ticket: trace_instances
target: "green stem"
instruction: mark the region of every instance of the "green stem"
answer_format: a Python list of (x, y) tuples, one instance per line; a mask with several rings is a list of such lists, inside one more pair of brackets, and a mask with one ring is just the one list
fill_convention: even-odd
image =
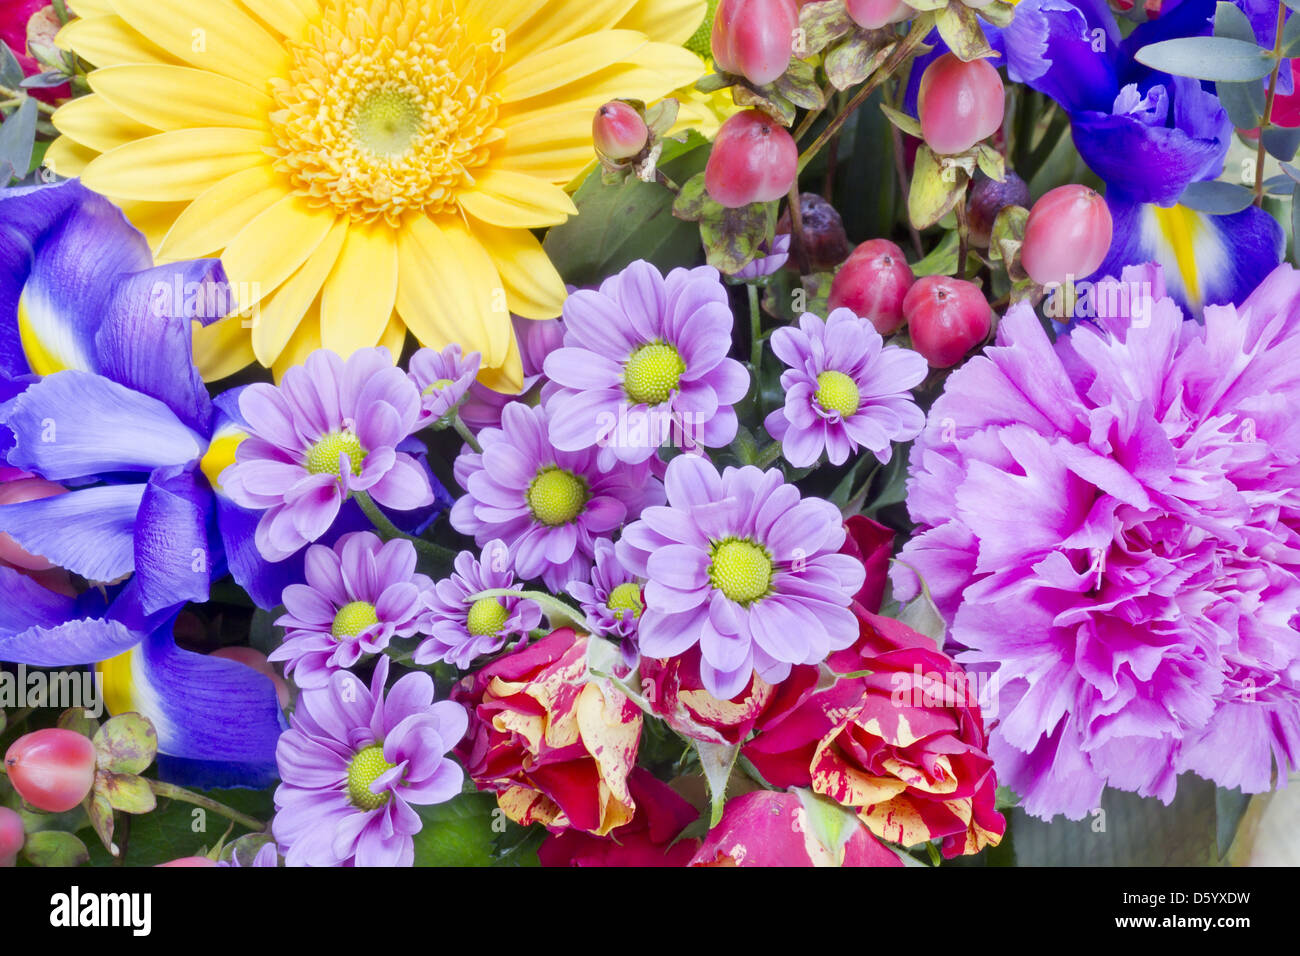
[[(29, 96), (28, 91), (21, 88), (13, 88), (0, 84), (0, 97), (3, 97), (16, 103), (21, 101)], [(33, 99), (39, 112), (43, 112), (47, 115), (52, 115), (55, 111), (56, 107), (42, 101)]]
[(840, 129), (850, 116), (866, 101), (879, 85), (891, 75), (899, 66), (913, 55), (933, 26), (934, 15), (923, 14), (915, 20), (909, 33), (902, 39), (883, 65), (873, 73), (869, 80), (860, 87), (841, 112), (834, 117), (805, 151), (800, 155), (797, 169), (800, 173)]
[(482, 454), (482, 447), (476, 438), (465, 424), (458, 409), (454, 412), (454, 416), (452, 424), (455, 431), (475, 453)]
[(149, 779), (148, 783), (156, 796), (173, 799), (192, 804), (211, 811), (255, 832), (262, 832), (266, 830), (266, 824), (210, 798), (163, 781)]
[(354, 496), (362, 511), (380, 533), (387, 540), (402, 538), (411, 542), (417, 550), (433, 558), (445, 561), (456, 558), (456, 553), (435, 543), (407, 534), (396, 527), (382, 512), (365, 491), (355, 491)]
[(782, 446), (780, 442), (774, 442), (762, 450), (762, 451), (756, 458), (754, 464), (760, 468), (766, 468), (775, 463), (781, 454)]
[(758, 287), (751, 282), (747, 286), (747, 290), (750, 313), (751, 351), (751, 366), (757, 383), (762, 356), (761, 326), (762, 322)]
[(879, 469), (878, 463), (871, 468), (859, 490), (850, 498), (842, 510), (842, 513), (846, 519), (860, 513), (866, 501), (876, 474)]
[(1270, 125), (1276, 91), (1281, 59), (1281, 53), (1286, 6), (1279, 1), (1276, 23), (1275, 42), (1273, 50), (1274, 66), (1271, 73), (1268, 90), (1265, 112), (1259, 128), (1259, 141), (1256, 160), (1253, 204), (1258, 207), (1262, 206), (1263, 198), (1265, 152), (1264, 133)]

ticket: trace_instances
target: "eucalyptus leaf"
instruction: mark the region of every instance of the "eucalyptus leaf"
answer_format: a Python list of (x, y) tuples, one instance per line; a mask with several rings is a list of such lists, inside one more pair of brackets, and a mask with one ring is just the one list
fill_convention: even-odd
[(1266, 95), (1262, 84), (1257, 81), (1240, 83), (1219, 82), (1216, 86), (1218, 97), (1234, 126), (1239, 129), (1253, 129), (1259, 126), (1267, 106)]
[(5, 42), (0, 41), (0, 84), (11, 89), (16, 88), (22, 81), (24, 75), (22, 68), (13, 52)]
[(1242, 793), (1239, 789), (1227, 789), (1220, 787), (1216, 789), (1216, 846), (1219, 860), (1226, 858), (1251, 801), (1251, 795)]
[(1300, 19), (1292, 17), (1287, 20), (1282, 33), (1281, 54), (1284, 58), (1294, 57), (1300, 50)]
[(1220, 0), (1216, 4), (1214, 19), (1214, 35), (1243, 41), (1254, 45), (1258, 45), (1254, 30), (1242, 9), (1228, 0)]
[(20, 105), (0, 126), (0, 187), (6, 186), (11, 178), (23, 178), (29, 169), (33, 150), (38, 113), (36, 101), (30, 97), (25, 97)]
[(1137, 61), (1151, 68), (1172, 74), (1210, 81), (1244, 82), (1262, 79), (1272, 71), (1275, 62), (1271, 55), (1252, 43), (1227, 37), (1210, 36), (1206, 37), (1183, 37), (1150, 44), (1140, 49), (1135, 56)]
[(1248, 207), (1253, 201), (1253, 192), (1246, 187), (1235, 183), (1217, 181), (1206, 181), (1190, 183), (1178, 199), (1179, 204), (1195, 210), (1213, 215), (1231, 215)]
[(1300, 128), (1285, 128), (1273, 126), (1263, 129), (1261, 133), (1261, 140), (1267, 153), (1282, 162), (1289, 162), (1295, 157), (1297, 150), (1300, 146)]

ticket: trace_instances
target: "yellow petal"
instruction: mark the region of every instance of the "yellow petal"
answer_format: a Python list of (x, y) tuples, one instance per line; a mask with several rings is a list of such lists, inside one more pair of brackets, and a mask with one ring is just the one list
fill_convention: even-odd
[(591, 115), (580, 111), (529, 112), (517, 117), (505, 117), (500, 124), (506, 136), (499, 163), (502, 169), (525, 174), (559, 185), (567, 183), (594, 160)]
[[(504, 291), (490, 259), (465, 232), (464, 224), (450, 216), (434, 221), (420, 215), (406, 219), (398, 233), (399, 280), (396, 307), (406, 324), (423, 345), (440, 349), (455, 341), (467, 351), (480, 351), (485, 365), (496, 364), (504, 358), (511, 337)], [(504, 337), (488, 328), (501, 320), (507, 328)], [(502, 312), (493, 313), (495, 291), (500, 290)], [(497, 363), (489, 361), (494, 341), (499, 341)]]
[(248, 12), (256, 16), (291, 41), (298, 41), (304, 38), (309, 25), (320, 18), (320, 5), (314, 0), (240, 0), (241, 6)]
[(477, 380), (487, 387), (504, 394), (517, 395), (523, 390), (524, 375), (517, 337), (512, 334), (509, 349), (503, 362), (498, 368), (481, 368)]
[(73, 51), (95, 66), (106, 66), (127, 63), (153, 63), (179, 65), (180, 61), (132, 29), (117, 15), (106, 15), (74, 20), (65, 25), (56, 36), (56, 44), (61, 49)]
[(553, 318), (560, 315), (567, 293), (563, 280), (544, 251), (540, 242), (529, 230), (503, 228), (475, 222), (473, 232), (494, 262), (507, 295), (509, 309), (512, 313), (531, 319)]
[(368, 226), (353, 223), (348, 229), (346, 242), (322, 291), (321, 300), (321, 336), (323, 345), (345, 357), (360, 349), (375, 346), (392, 316), (398, 280), (398, 264), (395, 239), (391, 227), (382, 222)]
[(316, 301), (326, 280), (334, 267), (348, 233), (349, 223), (344, 216), (335, 221), (325, 238), (296, 272), (259, 306), (252, 334), (253, 348), (258, 361), (267, 366), (272, 365), (301, 325), (304, 318)]
[(476, 185), (456, 198), (465, 211), (476, 218), (491, 224), (515, 228), (535, 228), (563, 223), (569, 215), (577, 215), (577, 209), (572, 200), (561, 188), (531, 176), (502, 169), (489, 168), (476, 176)]
[(249, 330), (244, 326), (248, 320), (245, 316), (234, 315), (202, 328), (198, 323), (193, 323), (193, 345), (196, 365), (203, 379), (210, 382), (225, 378), (243, 369), (255, 361), (250, 341)]
[(251, 298), (245, 305), (251, 305), (274, 291), (299, 268), (324, 240), (337, 218), (336, 211), (314, 209), (298, 196), (288, 195), (270, 207), (243, 228), (222, 254), (222, 260), (230, 281), (249, 286)]
[(286, 371), (292, 367), (302, 365), (311, 353), (321, 348), (321, 342), (319, 316), (319, 306), (318, 301), (309, 308), (295, 333), (272, 366), (273, 377), (277, 383), (281, 381)]
[(52, 120), (57, 129), (77, 142), (98, 152), (104, 152), (137, 140), (155, 135), (159, 131), (134, 120), (114, 107), (102, 97), (90, 95), (70, 100), (58, 108), (52, 116)]
[(72, 11), (77, 17), (87, 17), (113, 14), (107, 0), (71, 0), (67, 4), (68, 9)]
[(394, 311), (377, 344), (388, 349), (395, 361), (399, 359), (404, 349), (407, 330), (400, 318)]
[(184, 210), (187, 204), (183, 202), (155, 202), (131, 200), (116, 200), (117, 204), (130, 221), (144, 236), (154, 251), (159, 248), (164, 237), (172, 227), (177, 218)]
[(269, 162), (263, 150), (270, 144), (269, 135), (257, 131), (222, 128), (200, 128), (169, 131), (130, 142), (104, 153), (90, 164), (82, 177), (86, 186), (111, 197), (157, 201), (191, 200), (229, 175)]
[(646, 34), (650, 39), (679, 46), (686, 42), (703, 22), (707, 8), (706, 0), (639, 0), (636, 4), (616, 27), (637, 30)]
[(661, 98), (676, 89), (693, 84), (703, 72), (702, 61), (691, 51), (663, 44), (649, 44), (635, 56), (640, 64), (654, 64), (653, 67), (622, 62), (583, 76), (571, 71), (572, 81), (548, 91), (543, 95), (512, 103), (508, 112), (521, 116), (528, 111), (573, 110), (588, 116), (602, 104), (613, 98), (641, 99), (648, 102)]
[(133, 28), (174, 56), (194, 66), (243, 81), (259, 89), (265, 89), (270, 78), (285, 75), (289, 61), (287, 50), (273, 35), (227, 0), (186, 0), (183, 13), (172, 4), (151, 0), (110, 0), (115, 12)]
[(538, 10), (548, 5), (551, 0), (465, 0), (463, 17), (480, 38), (490, 39), (494, 31), (500, 31), (501, 37), (506, 37), (532, 16)]
[(195, 127), (232, 127), (257, 130), (269, 128), (268, 117), (274, 103), (268, 95), (243, 83), (208, 71), (176, 66), (143, 64), (114, 66), (93, 71), (88, 78), (91, 89), (119, 110), (141, 123), (159, 130), (171, 130)]
[(50, 145), (45, 154), (43, 164), (61, 177), (72, 178), (80, 176), (90, 161), (98, 155), (97, 151), (78, 143), (68, 136), (61, 136)]
[(624, 18), (635, 5), (638, 0), (585, 0), (567, 6), (563, 16), (557, 16), (551, 5), (534, 11), (528, 19), (509, 30), (504, 49), (504, 62), (507, 67), (530, 55), (573, 39), (613, 28)]
[(247, 224), (286, 195), (288, 190), (282, 178), (267, 164), (260, 164), (227, 177), (200, 194), (178, 217), (159, 250), (160, 255), (175, 259), (197, 258), (217, 252), (229, 244)]
[(501, 72), (493, 82), (494, 92), (500, 91), (505, 103), (528, 99), (564, 86), (576, 78), (597, 74), (612, 65), (637, 56), (649, 43), (644, 35), (636, 32), (608, 30), (579, 37), (566, 43), (547, 47), (521, 59)]

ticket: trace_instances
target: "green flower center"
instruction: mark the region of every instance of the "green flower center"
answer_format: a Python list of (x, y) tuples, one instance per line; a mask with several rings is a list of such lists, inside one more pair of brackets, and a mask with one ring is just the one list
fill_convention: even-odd
[(368, 453), (361, 445), (359, 440), (352, 432), (330, 432), (314, 444), (307, 453), (306, 466), (311, 475), (329, 473), (340, 477), (340, 456), (346, 453), (350, 462), (353, 475), (361, 475), (362, 466)]
[(423, 390), (422, 395), (427, 397), (452, 385), (453, 381), (451, 379), (443, 378), (435, 381), (429, 385)]
[(344, 606), (337, 611), (331, 629), (332, 636), (336, 639), (344, 637), (355, 637), (369, 627), (379, 622), (375, 607), (370, 603), (362, 601), (354, 601)]
[(581, 514), (590, 496), (586, 482), (571, 472), (555, 466), (549, 466), (540, 470), (527, 490), (526, 500), (534, 519), (545, 525), (554, 527), (569, 523)]
[(509, 612), (496, 598), (483, 598), (474, 602), (468, 613), (467, 620), (467, 629), (470, 634), (476, 636), (484, 636), (496, 634), (505, 624), (509, 616)]
[(817, 376), (817, 388), (814, 399), (825, 410), (838, 412), (842, 418), (852, 417), (858, 410), (861, 403), (860, 391), (852, 378), (841, 372), (828, 369)]
[(669, 345), (661, 343), (652, 343), (640, 347), (632, 352), (624, 368), (624, 388), (632, 402), (657, 405), (667, 400), (673, 390), (677, 388), (686, 367), (684, 361), (676, 349)]
[(404, 154), (422, 129), (422, 109), (409, 96), (395, 89), (381, 89), (373, 92), (357, 105), (352, 116), (353, 135), (356, 141), (374, 156), (391, 157)]
[(714, 544), (711, 550), (712, 559), (708, 572), (712, 586), (733, 602), (747, 605), (765, 596), (770, 588), (773, 572), (773, 564), (767, 551), (759, 545), (747, 539), (728, 539)]
[(371, 792), (370, 787), (376, 779), (396, 765), (387, 762), (384, 758), (382, 745), (377, 743), (364, 748), (355, 754), (348, 766), (347, 786), (349, 798), (353, 805), (364, 810), (378, 809), (389, 801), (391, 794), (387, 791), (378, 794)]
[(615, 618), (621, 621), (626, 617), (629, 611), (634, 619), (639, 618), (644, 607), (640, 586), (635, 583), (628, 582), (618, 586), (611, 592), (607, 601), (607, 606), (610, 610), (615, 612)]

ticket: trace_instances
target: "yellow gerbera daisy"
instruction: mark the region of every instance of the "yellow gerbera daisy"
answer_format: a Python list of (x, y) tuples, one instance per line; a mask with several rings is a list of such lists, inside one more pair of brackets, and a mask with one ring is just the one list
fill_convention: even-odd
[(705, 15), (703, 0), (71, 0), (78, 18), (61, 30), (59, 43), (97, 67), (89, 76), (92, 94), (65, 105), (53, 117), (62, 135), (50, 148), (46, 163), (119, 203), (164, 261), (220, 254), (241, 306), (257, 306), (254, 320), (232, 316), (196, 332), (196, 360), (209, 380), (229, 374), (256, 360), (281, 372), (321, 345), (344, 354), (380, 343), (398, 347), (407, 328), (424, 344), (440, 348), (453, 341), (483, 354), (484, 383), (505, 391), (519, 390), (523, 375), (508, 313), (539, 319), (558, 316), (566, 290), (531, 230), (563, 222), (576, 208), (561, 187), (592, 161), (591, 117), (600, 103), (619, 96), (653, 101), (702, 73), (701, 59), (681, 47)]

